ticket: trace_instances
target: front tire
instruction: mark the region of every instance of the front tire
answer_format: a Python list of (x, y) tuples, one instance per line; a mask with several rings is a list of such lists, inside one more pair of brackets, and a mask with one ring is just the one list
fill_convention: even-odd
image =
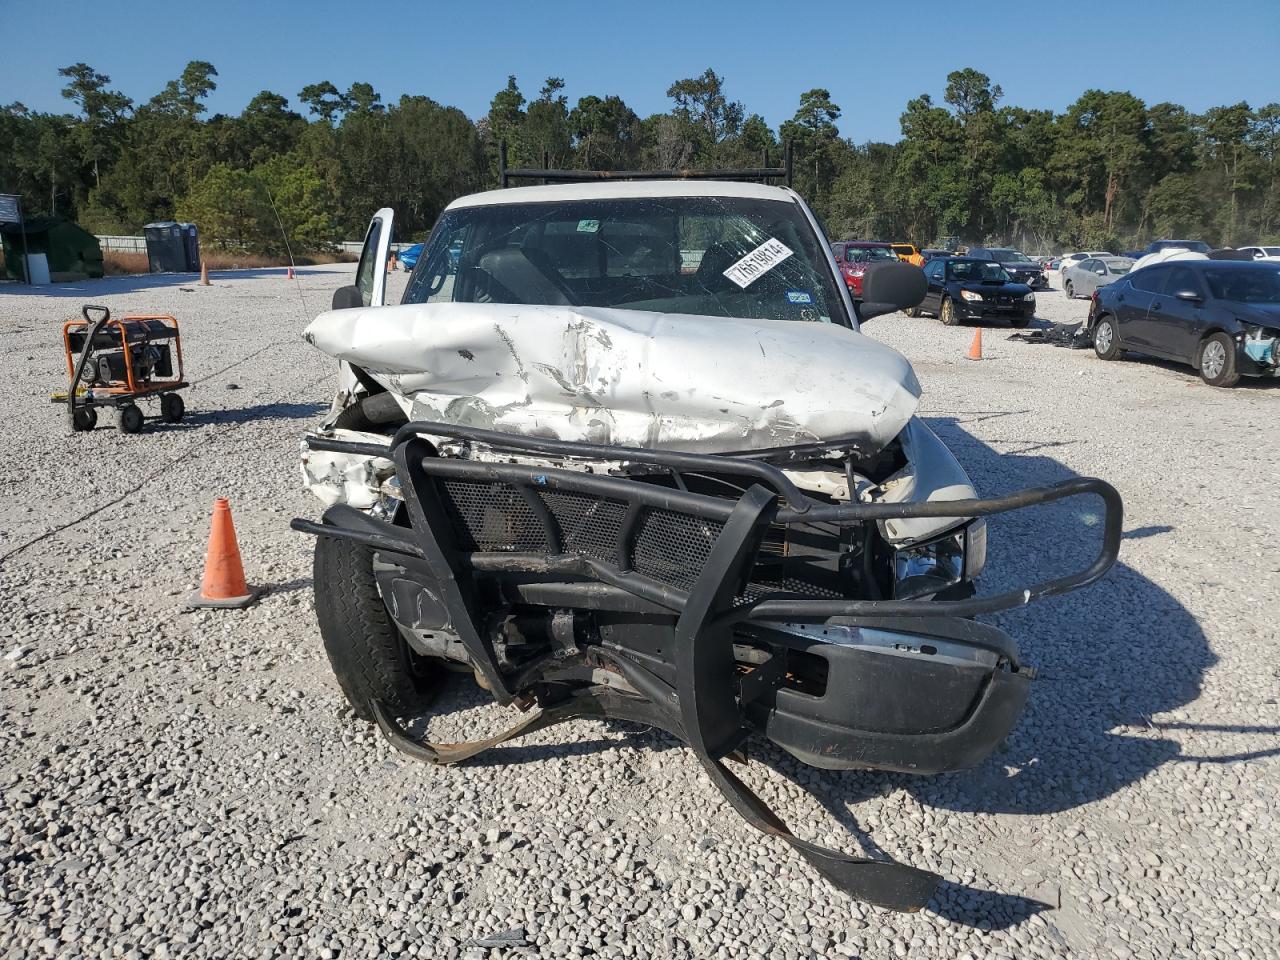
[(372, 568), (373, 551), (347, 539), (317, 537), (314, 561), (314, 594), (316, 614), (326, 653), (339, 686), (358, 718), (373, 722), (372, 701), (381, 701), (394, 716), (419, 715), (433, 699), (441, 671), (428, 659), (413, 654), (390, 617), (379, 592)]
[(1096, 321), (1093, 328), (1093, 340), (1095, 353), (1099, 359), (1110, 361), (1119, 357), (1121, 351), (1113, 318), (1104, 315)]
[(941, 323), (948, 326), (953, 326), (957, 324), (958, 320), (953, 303), (949, 298), (943, 298), (938, 316)]
[(1234, 341), (1226, 333), (1218, 332), (1203, 341), (1200, 348), (1199, 367), (1201, 376), (1205, 383), (1217, 387), (1230, 387), (1235, 385), (1240, 377), (1236, 367), (1236, 350)]
[(904, 312), (908, 318), (917, 318), (921, 316), (920, 308), (918, 306), (907, 308)]
[(1065, 294), (1068, 299), (1074, 299), (1075, 296), (1071, 282), (1067, 281), (1064, 286), (1064, 290)]

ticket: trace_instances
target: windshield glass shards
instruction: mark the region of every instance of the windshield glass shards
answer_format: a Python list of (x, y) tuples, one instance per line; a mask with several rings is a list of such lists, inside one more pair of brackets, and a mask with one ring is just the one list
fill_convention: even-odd
[(846, 313), (820, 241), (797, 203), (734, 197), (588, 199), (463, 207), (443, 215), (407, 287), (403, 303), (448, 302), (583, 306), (723, 317), (844, 322)]

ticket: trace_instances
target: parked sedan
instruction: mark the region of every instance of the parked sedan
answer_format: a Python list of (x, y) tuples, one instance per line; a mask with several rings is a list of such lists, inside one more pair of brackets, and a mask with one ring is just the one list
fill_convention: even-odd
[(962, 320), (996, 317), (1006, 319), (1015, 327), (1025, 327), (1035, 314), (1035, 297), (1029, 285), (1015, 281), (1002, 265), (996, 262), (970, 257), (952, 257), (929, 260), (924, 269), (928, 286), (924, 300), (916, 307), (906, 311), (910, 317), (926, 313), (936, 315), (944, 324), (953, 325)]
[(966, 254), (970, 257), (999, 263), (1010, 275), (1014, 281), (1024, 283), (1031, 287), (1048, 288), (1048, 281), (1041, 266), (1019, 251), (1008, 248), (993, 248), (973, 247)]
[(1166, 261), (1133, 271), (1116, 282), (1100, 288), (1091, 307), (1090, 321), (1097, 357), (1110, 361), (1128, 350), (1189, 364), (1199, 370), (1205, 382), (1215, 386), (1233, 386), (1241, 376), (1280, 376), (1280, 264), (1202, 259)]
[(1091, 297), (1095, 290), (1129, 273), (1133, 265), (1133, 261), (1123, 257), (1108, 257), (1104, 258), (1089, 258), (1074, 262), (1063, 271), (1064, 290), (1068, 298)]
[(874, 241), (842, 241), (832, 244), (833, 253), (840, 270), (841, 276), (848, 287), (852, 298), (856, 300), (862, 300), (862, 282), (866, 269), (869, 264), (881, 261), (898, 261), (898, 256), (889, 243)]
[(1057, 270), (1058, 269), (1060, 273), (1060, 279), (1064, 276), (1068, 268), (1090, 258), (1107, 258), (1116, 256), (1112, 253), (1097, 251), (1089, 252), (1076, 252), (1065, 254), (1059, 259)]

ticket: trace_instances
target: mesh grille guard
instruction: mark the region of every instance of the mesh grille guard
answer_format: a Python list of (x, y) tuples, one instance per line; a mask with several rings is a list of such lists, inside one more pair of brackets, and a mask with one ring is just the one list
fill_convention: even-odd
[[(854, 503), (833, 505), (807, 497), (776, 465), (744, 457), (682, 453), (534, 438), (442, 423), (411, 422), (398, 429), (390, 447), (309, 437), (309, 448), (394, 459), (410, 503), (427, 501), (459, 561), (473, 569), (573, 573), (600, 580), (679, 612), (737, 501), (642, 483), (631, 478), (438, 456), (426, 437), (465, 441), (506, 453), (637, 464), (678, 472), (707, 472), (738, 477), (771, 493), (760, 523), (777, 526), (820, 523), (849, 526), (890, 519), (988, 517), (1079, 496), (1096, 495), (1105, 507), (1100, 549), (1088, 567), (1054, 579), (1032, 582), (998, 594), (958, 600), (890, 600), (742, 597), (729, 614), (733, 619), (811, 621), (850, 616), (974, 616), (1007, 610), (1095, 583), (1116, 563), (1122, 536), (1123, 506), (1119, 493), (1104, 480), (1082, 477), (993, 498), (918, 503)], [(404, 529), (370, 520), (384, 530), (379, 537), (369, 529), (336, 532), (331, 525), (297, 519), (293, 527), (306, 532), (344, 535), (386, 549), (388, 537), (397, 540), (399, 552), (422, 556)], [(484, 505), (504, 505), (506, 520), (498, 527)]]

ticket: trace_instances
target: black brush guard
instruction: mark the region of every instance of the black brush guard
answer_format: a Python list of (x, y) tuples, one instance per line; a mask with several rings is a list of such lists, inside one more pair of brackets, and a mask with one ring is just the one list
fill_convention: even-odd
[[(499, 702), (527, 709), (537, 698), (537, 682), (554, 657), (517, 671), (502, 669), (486, 625), (481, 588), (499, 580), (524, 603), (566, 605), (565, 590), (587, 609), (663, 613), (673, 625), (667, 654), (655, 659), (607, 642), (589, 647), (595, 661), (612, 667), (638, 695), (594, 685), (541, 708), (512, 729), (484, 741), (442, 746), (412, 739), (380, 703), (372, 706), (384, 734), (403, 752), (436, 764), (456, 763), (507, 740), (573, 717), (611, 717), (656, 725), (687, 743), (732, 806), (756, 828), (784, 839), (836, 886), (857, 898), (900, 911), (920, 909), (941, 879), (937, 875), (890, 861), (850, 857), (797, 838), (721, 760), (739, 756), (745, 737), (757, 730), (810, 763), (926, 772), (970, 766), (981, 761), (1006, 735), (1022, 710), (1032, 672), (1021, 664), (1013, 641), (997, 629), (966, 619), (1068, 592), (1098, 580), (1118, 558), (1123, 506), (1116, 490), (1099, 479), (1081, 478), (992, 499), (926, 503), (822, 503), (801, 492), (780, 468), (750, 455), (712, 456), (545, 440), (439, 423), (411, 422), (398, 430), (389, 447), (309, 437), (309, 448), (390, 459), (395, 466), (410, 526), (398, 526), (342, 504), (326, 510), (322, 522), (294, 519), (294, 530), (355, 541), (429, 578), (481, 680)], [(980, 518), (1082, 495), (1099, 496), (1105, 509), (1101, 550), (1085, 570), (990, 596), (955, 600), (873, 600), (775, 593), (752, 585), (752, 574), (767, 531), (798, 524), (858, 525), (891, 518)], [(871, 669), (865, 651), (822, 640), (822, 627), (901, 638), (904, 649), (933, 650), (932, 643), (977, 652), (988, 660), (964, 713), (941, 728), (919, 731), (852, 729), (859, 691), (894, 678)], [(622, 476), (439, 456), (431, 436), (520, 456), (627, 464), (629, 469), (737, 477), (746, 489), (736, 500), (690, 492)], [(744, 631), (802, 651), (817, 650), (828, 660), (830, 696), (816, 697), (780, 682), (787, 665), (769, 661), (744, 675), (733, 646)], [(937, 693), (956, 685), (956, 672), (938, 680)], [(929, 684), (938, 675), (926, 671), (906, 682)]]

